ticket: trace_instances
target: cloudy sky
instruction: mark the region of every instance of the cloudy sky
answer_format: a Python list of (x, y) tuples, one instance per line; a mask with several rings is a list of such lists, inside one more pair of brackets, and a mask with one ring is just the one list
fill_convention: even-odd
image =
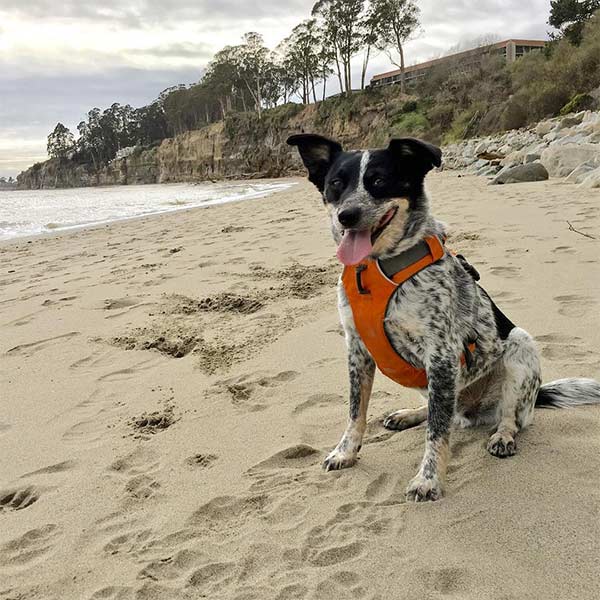
[[(170, 85), (196, 82), (213, 53), (225, 45), (238, 43), (244, 32), (257, 31), (263, 34), (268, 45), (273, 48), (296, 24), (309, 15), (314, 0), (101, 0), (0, 0), (0, 176), (14, 175), (34, 162), (45, 159), (46, 136), (59, 120), (73, 129), (91, 107), (105, 108), (114, 102), (141, 106), (156, 98), (159, 92)], [(502, 38), (517, 37), (545, 38), (550, 0), (416, 0), (422, 11), (422, 34), (407, 47), (407, 58), (410, 63), (430, 58), (463, 41), (492, 33)], [(370, 75), (390, 68), (388, 58), (381, 54), (372, 62)]]

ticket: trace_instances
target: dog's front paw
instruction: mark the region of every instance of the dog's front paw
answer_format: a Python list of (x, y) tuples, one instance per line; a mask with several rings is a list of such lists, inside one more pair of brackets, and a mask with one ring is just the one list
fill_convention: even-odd
[(344, 452), (336, 448), (330, 453), (324, 461), (322, 466), (325, 471), (339, 470), (352, 467), (356, 463), (357, 457), (357, 453)]
[(442, 498), (443, 494), (442, 484), (437, 477), (431, 478), (425, 478), (423, 475), (419, 474), (413, 478), (409, 484), (406, 491), (406, 499), (410, 502), (415, 502), (436, 501)]
[(500, 458), (504, 458), (512, 456), (516, 454), (516, 443), (513, 436), (508, 432), (496, 432), (489, 439), (487, 447), (488, 452), (492, 455)]

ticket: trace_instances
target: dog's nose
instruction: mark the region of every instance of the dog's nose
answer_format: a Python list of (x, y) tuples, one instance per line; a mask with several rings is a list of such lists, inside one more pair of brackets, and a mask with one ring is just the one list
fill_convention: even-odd
[(362, 213), (361, 209), (357, 207), (351, 207), (343, 210), (338, 213), (338, 219), (341, 225), (348, 228), (355, 226), (359, 221), (361, 217)]

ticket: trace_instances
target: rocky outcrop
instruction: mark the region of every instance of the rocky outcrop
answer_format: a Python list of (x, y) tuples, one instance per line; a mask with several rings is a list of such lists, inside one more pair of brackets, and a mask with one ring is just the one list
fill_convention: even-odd
[(289, 135), (305, 131), (317, 132), (338, 139), (348, 147), (366, 147), (384, 145), (395, 133), (394, 124), (408, 98), (393, 90), (342, 98), (332, 98), (323, 103), (305, 106), (290, 104), (264, 112), (261, 119), (254, 113), (232, 114), (224, 121), (162, 141), (158, 147), (146, 150), (128, 148), (106, 166), (96, 172), (89, 166), (77, 165), (69, 161), (62, 161), (59, 166), (54, 159), (35, 166), (22, 173), (18, 179), (20, 188), (76, 187), (80, 186), (145, 183), (190, 182), (235, 178), (276, 177), (303, 172), (298, 153), (284, 143)]
[[(579, 113), (547, 120), (539, 123), (534, 127), (504, 133), (479, 139), (473, 139), (447, 146), (444, 153), (444, 164), (446, 168), (467, 170), (468, 172), (492, 178), (499, 177), (497, 183), (506, 182), (509, 173), (508, 169), (517, 168), (513, 173), (523, 177), (525, 173), (536, 173), (543, 179), (542, 166), (550, 177), (566, 177), (568, 182), (588, 187), (597, 187), (598, 175), (594, 175), (600, 166), (600, 112), (584, 111)], [(530, 170), (520, 168), (528, 165), (541, 165)]]

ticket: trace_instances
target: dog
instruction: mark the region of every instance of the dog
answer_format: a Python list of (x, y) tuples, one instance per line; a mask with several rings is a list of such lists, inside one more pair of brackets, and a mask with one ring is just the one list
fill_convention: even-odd
[[(432, 216), (424, 182), (426, 174), (443, 163), (440, 148), (414, 138), (393, 139), (385, 149), (344, 151), (340, 143), (312, 133), (291, 136), (286, 143), (297, 148), (310, 180), (321, 194), (330, 218), (333, 237), (338, 246), (337, 255), (346, 268), (338, 286), (338, 307), (347, 345), (350, 389), (348, 425), (341, 439), (322, 464), (326, 471), (348, 468), (356, 463), (366, 426), (366, 418), (376, 365), (387, 374), (395, 370), (390, 346), (401, 370), (408, 368), (427, 404), (417, 409), (398, 410), (385, 418), (383, 425), (390, 430), (402, 430), (427, 422), (425, 451), (419, 470), (406, 489), (407, 501), (434, 501), (443, 497), (450, 450), (449, 439), (452, 424), (464, 427), (480, 425), (494, 426), (486, 448), (493, 457), (508, 457), (516, 454), (516, 434), (532, 422), (535, 406), (558, 408), (600, 403), (600, 384), (592, 379), (561, 379), (542, 386), (539, 355), (532, 337), (523, 329), (512, 324), (477, 282), (478, 274), (464, 258), (445, 250), (446, 226)], [(384, 266), (398, 264), (410, 276), (400, 284), (392, 283), (395, 270), (386, 275)], [(374, 290), (364, 289), (362, 269), (371, 267)], [(388, 297), (374, 301), (380, 287), (388, 286), (392, 291)], [(388, 354), (381, 358), (376, 357), (384, 346)], [(363, 297), (372, 303), (362, 310)], [(428, 264), (411, 275), (422, 261)], [(379, 310), (381, 323), (372, 315)]]

